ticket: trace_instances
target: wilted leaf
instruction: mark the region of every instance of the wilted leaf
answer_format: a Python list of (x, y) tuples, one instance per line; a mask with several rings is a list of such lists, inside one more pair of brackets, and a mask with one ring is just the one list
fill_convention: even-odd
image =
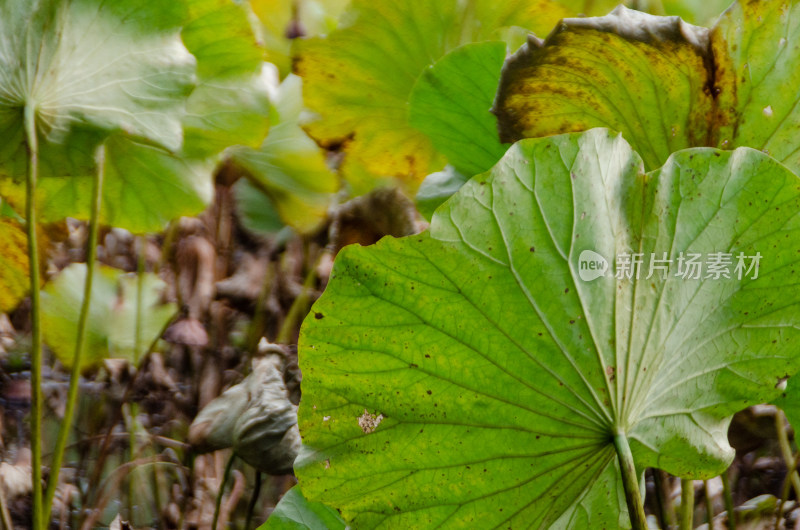
[[(299, 345), (304, 393), (299, 413), (301, 433), (310, 454), (301, 456), (294, 466), (307, 499), (326, 502), (359, 528), (402, 527), (624, 528), (629, 525), (612, 437), (623, 433), (629, 440), (638, 472), (654, 466), (683, 477), (706, 478), (724, 471), (734, 455), (725, 435), (734, 411), (776, 398), (778, 379), (800, 368), (799, 301), (786, 295), (800, 283), (794, 271), (800, 264), (800, 180), (775, 161), (754, 150), (693, 149), (674, 154), (663, 168), (645, 175), (642, 161), (622, 138), (600, 130), (518, 142), (490, 172), (472, 179), (435, 213), (430, 232), (398, 240), (387, 238), (372, 247), (347, 247), (338, 256), (328, 288), (304, 322)], [(710, 276), (707, 263), (698, 279), (684, 278), (686, 257), (698, 253), (706, 263), (717, 253), (732, 256), (727, 278)], [(625, 275), (624, 256), (643, 254), (641, 277)], [(365, 433), (358, 423), (365, 410), (384, 419), (372, 433)], [(758, 274), (735, 269), (741, 252), (748, 269), (760, 252)], [(653, 257), (670, 260), (648, 276)]]
[(306, 500), (299, 486), (295, 486), (284, 494), (267, 521), (258, 530), (344, 530), (347, 526), (335, 510), (318, 502), (310, 502)]
[(675, 18), (657, 17), (620, 7), (608, 16), (584, 19), (566, 19), (544, 42), (532, 37), (527, 45), (506, 61), (494, 110), (499, 118), (501, 138), (506, 141), (605, 127), (619, 131), (642, 157), (648, 170), (660, 167), (671, 153), (684, 148), (707, 144), (714, 101), (706, 86), (711, 78), (705, 66), (708, 56), (708, 30), (689, 25)]
[(210, 402), (197, 416), (190, 427), (189, 440), (200, 451), (212, 451), (232, 447), (243, 460), (261, 471), (274, 475), (290, 473), (301, 444), (297, 424), (297, 407), (289, 401), (281, 367), (282, 359), (280, 354), (272, 354), (253, 362), (253, 372), (240, 383), (228, 389), (220, 396)]
[(460, 173), (471, 176), (487, 170), (497, 162), (509, 146), (500, 143), (497, 130), (497, 118), (490, 113), (505, 56), (506, 46), (504, 42), (485, 42), (465, 45), (449, 53), (424, 71), (414, 86), (409, 99), (409, 116), (410, 124), (428, 136), (436, 149), (447, 157), (449, 162)]
[[(137, 311), (137, 277), (109, 267), (99, 266), (94, 276), (85, 347), (82, 362), (86, 367), (94, 366), (106, 358), (122, 358), (132, 361), (139, 359), (159, 336), (176, 311), (175, 304), (162, 304), (161, 299), (165, 284), (153, 274), (145, 274), (143, 278), (143, 305), (141, 311)], [(78, 323), (86, 275), (86, 264), (76, 263), (65, 268), (41, 293), (44, 340), (60, 361), (67, 367), (71, 366), (77, 334)], [(137, 342), (137, 313), (141, 315), (140, 335)]]
[(468, 2), (416, 0), (400, 2), (354, 0), (338, 29), (325, 38), (311, 39), (298, 44), (299, 57), (294, 68), (306, 81), (306, 102), (310, 109), (320, 114), (320, 120), (308, 125), (311, 135), (325, 144), (346, 142), (346, 157), (343, 168), (346, 179), (358, 186), (356, 194), (368, 190), (382, 177), (392, 177), (403, 181), (413, 192), (424, 176), (444, 166), (443, 159), (427, 138), (409, 125), (407, 102), (413, 86), (425, 67), (434, 63), (448, 52), (463, 44), (500, 38), (503, 29), (516, 26), (547, 33), (559, 18), (571, 14), (566, 8), (548, 0), (515, 0), (511, 1), (473, 0)]
[(686, 147), (709, 146), (732, 149), (743, 145), (763, 150), (795, 171), (800, 171), (800, 92), (784, 89), (800, 84), (800, 1), (767, 0), (759, 2), (735, 2), (711, 31), (687, 24), (674, 17), (654, 17), (620, 7), (607, 17), (565, 20), (544, 42), (534, 39), (506, 63), (495, 105), (502, 138), (509, 141), (605, 126), (619, 131), (642, 156), (648, 169), (659, 167), (671, 153)]

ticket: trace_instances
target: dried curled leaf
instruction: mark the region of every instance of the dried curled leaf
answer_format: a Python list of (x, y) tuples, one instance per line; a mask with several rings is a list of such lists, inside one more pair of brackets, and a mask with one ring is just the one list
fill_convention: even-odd
[(245, 462), (264, 472), (275, 475), (291, 473), (293, 463), (300, 449), (301, 444), (297, 423), (297, 407), (288, 398), (286, 386), (283, 377), (283, 359), (281, 353), (269, 353), (267, 356), (254, 360), (252, 373), (240, 383), (232, 387), (208, 404), (198, 415), (190, 427), (189, 442), (200, 451), (212, 451), (232, 447)]

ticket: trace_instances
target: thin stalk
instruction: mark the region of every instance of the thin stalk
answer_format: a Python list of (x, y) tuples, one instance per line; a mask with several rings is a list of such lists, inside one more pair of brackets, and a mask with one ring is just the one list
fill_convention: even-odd
[[(139, 371), (140, 352), (142, 344), (142, 309), (144, 286), (144, 276), (146, 264), (145, 255), (145, 236), (138, 236), (136, 240), (138, 244), (136, 295), (136, 311), (134, 331), (134, 339), (133, 366)], [(137, 403), (131, 403), (129, 409), (129, 421), (125, 422), (128, 424), (130, 461), (136, 460), (138, 453), (137, 433), (138, 429), (138, 416), (139, 412)], [(134, 521), (133, 504), (139, 477), (137, 470), (133, 469), (129, 476), (127, 505), (129, 516)]]
[(136, 303), (136, 315), (134, 345), (134, 364), (137, 370), (140, 358), (140, 352), (142, 348), (143, 308), (142, 308), (144, 296), (144, 283), (146, 268), (146, 236), (138, 236), (139, 252), (137, 263), (137, 280)]
[(728, 530), (736, 530), (736, 513), (734, 507), (732, 492), (729, 478), (727, 470), (721, 474), (723, 489), (723, 496), (728, 517)]
[(66, 447), (73, 421), (78, 398), (82, 356), (84, 350), (97, 252), (97, 246), (99, 230), (99, 221), (102, 198), (102, 191), (105, 169), (105, 148), (102, 144), (98, 149), (96, 155), (97, 169), (93, 184), (93, 193), (89, 225), (89, 236), (87, 245), (87, 267), (82, 304), (79, 317), (76, 341), (72, 361), (70, 380), (63, 421), (60, 425), (52, 461), (50, 476), (45, 494), (43, 520), (49, 521), (51, 510)]
[(220, 512), (222, 500), (224, 493), (225, 486), (231, 473), (234, 462), (236, 457), (235, 453), (232, 453), (226, 465), (216, 498), (215, 507), (211, 530), (217, 530), (217, 528)]
[(302, 291), (295, 299), (289, 309), (283, 322), (276, 339), (276, 343), (281, 344), (289, 344), (294, 337), (294, 333), (297, 326), (307, 314), (309, 307), (310, 292), (313, 285), (317, 278), (317, 268), (319, 261), (318, 259), (308, 272), (304, 281)]
[(784, 504), (788, 499), (791, 487), (790, 473), (795, 470), (791, 467), (787, 472), (783, 482), (781, 498), (780, 499), (777, 507), (776, 512), (775, 530), (780, 530), (783, 517), (783, 512)]
[(693, 480), (689, 479), (681, 479), (681, 513), (680, 530), (693, 530), (694, 501), (694, 487)]
[(780, 446), (783, 459), (787, 469), (787, 476), (790, 480), (795, 492), (796, 497), (800, 500), (800, 477), (795, 469), (795, 464), (791, 446), (786, 430), (786, 423), (785, 416), (782, 410), (777, 409), (775, 416), (775, 424), (778, 440)]
[(0, 487), (0, 530), (15, 530), (8, 510), (4, 491), (2, 487)]
[(24, 116), (27, 152), (29, 157), (26, 184), (26, 224), (28, 247), (30, 285), (32, 338), (31, 347), (31, 382), (32, 390), (31, 423), (32, 477), (33, 501), (32, 525), (35, 530), (43, 530), (42, 465), (41, 447), (42, 441), (41, 424), (43, 408), (42, 381), (42, 352), (40, 298), (40, 273), (37, 234), (37, 215), (35, 201), (35, 195), (38, 177), (38, 140), (35, 121), (35, 107), (29, 104), (24, 107)]
[(262, 474), (259, 470), (255, 470), (255, 481), (253, 493), (248, 506), (245, 526), (245, 530), (250, 530), (251, 526), (252, 517), (261, 491), (262, 479)]
[(667, 529), (672, 528), (675, 524), (675, 518), (674, 507), (668, 492), (666, 491), (665, 484), (667, 481), (667, 475), (663, 470), (653, 468), (653, 474), (656, 497), (656, 502), (659, 508), (659, 517), (662, 528)]
[(714, 518), (714, 511), (712, 499), (710, 493), (710, 489), (708, 479), (703, 481), (704, 488), (705, 504), (706, 504), (707, 516), (708, 527), (712, 529), (712, 521)]
[(623, 484), (630, 518), (633, 530), (647, 530), (647, 523), (638, 479), (634, 464), (632, 453), (625, 434), (617, 433), (614, 437), (614, 442), (618, 457), (623, 480)]
[(266, 312), (265, 305), (274, 284), (274, 268), (270, 259), (267, 263), (266, 272), (256, 304), (253, 317), (248, 331), (247, 350), (251, 358), (255, 356), (260, 340), (264, 332), (264, 328)]

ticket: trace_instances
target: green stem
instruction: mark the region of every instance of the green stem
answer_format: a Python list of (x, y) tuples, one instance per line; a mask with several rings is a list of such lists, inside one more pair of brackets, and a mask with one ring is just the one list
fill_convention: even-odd
[(137, 280), (136, 303), (136, 315), (134, 345), (134, 366), (138, 369), (139, 362), (141, 357), (140, 353), (142, 348), (143, 309), (144, 289), (144, 284), (146, 268), (146, 257), (145, 253), (146, 243), (146, 236), (138, 236), (139, 250), (139, 254), (137, 262)]
[(659, 517), (662, 528), (667, 529), (672, 528), (675, 524), (675, 519), (674, 508), (668, 492), (666, 491), (665, 484), (668, 480), (668, 476), (663, 470), (653, 468), (653, 474), (656, 497), (656, 502), (659, 508)]
[(27, 149), (29, 157), (26, 184), (26, 224), (28, 243), (31, 307), (32, 334), (31, 351), (31, 383), (32, 389), (31, 422), (32, 476), (33, 504), (32, 525), (35, 530), (43, 530), (42, 505), (42, 460), (41, 445), (42, 441), (41, 424), (43, 408), (42, 381), (42, 351), (40, 301), (40, 273), (37, 234), (37, 218), (35, 200), (35, 195), (38, 177), (38, 140), (35, 121), (35, 107), (29, 104), (24, 107), (24, 117)]
[(693, 530), (694, 501), (694, 487), (693, 480), (689, 479), (681, 479), (681, 513), (680, 530)]
[(800, 477), (796, 471), (791, 445), (787, 435), (785, 415), (782, 410), (777, 409), (775, 416), (775, 424), (777, 436), (783, 459), (787, 469), (787, 477), (790, 481), (795, 491), (795, 495), (800, 499)]
[(93, 193), (89, 225), (89, 234), (87, 252), (87, 267), (82, 304), (79, 317), (76, 341), (72, 361), (70, 380), (63, 421), (60, 425), (44, 502), (44, 522), (49, 520), (54, 497), (58, 484), (59, 475), (78, 399), (79, 385), (82, 361), (88, 322), (94, 273), (96, 266), (97, 248), (99, 229), (99, 223), (105, 167), (105, 147), (101, 143), (96, 154), (97, 169), (93, 185)]
[(727, 470), (721, 474), (723, 489), (723, 496), (728, 517), (728, 530), (736, 530), (736, 513), (734, 507), (733, 499), (730, 482)]
[(647, 525), (638, 478), (629, 444), (625, 434), (617, 433), (614, 437), (614, 443), (616, 448), (623, 480), (623, 484), (630, 518), (633, 530), (647, 530)]
[(294, 337), (295, 330), (302, 320), (307, 314), (309, 307), (309, 301), (311, 288), (314, 284), (317, 278), (317, 268), (320, 260), (317, 260), (315, 264), (309, 270), (304, 280), (302, 292), (296, 297), (286, 315), (276, 339), (276, 344), (289, 344)]
[(265, 305), (274, 284), (274, 268), (272, 262), (268, 261), (265, 275), (257, 301), (252, 320), (248, 332), (247, 349), (250, 359), (254, 357), (258, 347), (261, 338), (264, 334), (265, 320), (266, 310)]
[(212, 530), (217, 530), (218, 521), (220, 513), (222, 500), (224, 492), (225, 486), (231, 473), (234, 462), (236, 457), (235, 453), (232, 453), (226, 465), (222, 479), (220, 484), (218, 493), (216, 498), (215, 507), (211, 529)]
[[(142, 309), (144, 286), (144, 277), (146, 265), (145, 250), (146, 241), (145, 236), (137, 236), (138, 247), (136, 295), (136, 312), (134, 332), (133, 366), (139, 371), (140, 352), (142, 347)], [(137, 437), (138, 425), (138, 407), (136, 403), (131, 403), (129, 409), (129, 419), (128, 423), (130, 462), (138, 457), (138, 441)], [(134, 521), (133, 502), (137, 488), (139, 476), (136, 469), (132, 469), (129, 475), (127, 500), (129, 517)]]
[(708, 527), (712, 528), (714, 516), (715, 515), (713, 505), (712, 499), (710, 494), (710, 490), (708, 480), (704, 480), (704, 491), (705, 501), (707, 513), (707, 519)]

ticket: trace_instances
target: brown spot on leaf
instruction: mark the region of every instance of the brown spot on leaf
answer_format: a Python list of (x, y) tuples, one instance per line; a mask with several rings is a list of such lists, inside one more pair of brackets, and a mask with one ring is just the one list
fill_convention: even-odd
[(374, 415), (370, 414), (365, 408), (363, 413), (358, 419), (358, 424), (359, 426), (365, 434), (369, 434), (375, 431), (384, 418), (383, 414)]

